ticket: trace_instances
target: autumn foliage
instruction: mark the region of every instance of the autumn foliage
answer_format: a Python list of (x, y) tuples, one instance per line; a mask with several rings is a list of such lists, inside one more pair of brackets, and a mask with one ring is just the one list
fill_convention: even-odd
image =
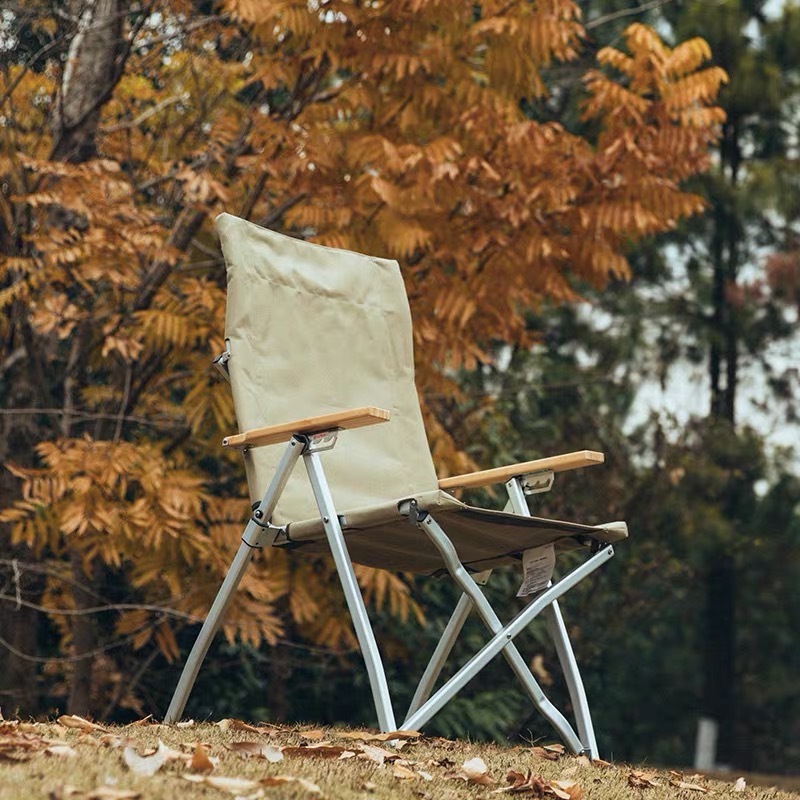
[[(414, 315), (418, 379), (434, 456), (443, 474), (470, 465), (437, 413), (443, 397), (453, 397), (452, 371), (485, 361), (494, 342), (526, 343), (524, 311), (546, 299), (573, 301), (586, 284), (597, 287), (630, 273), (624, 251), (631, 240), (667, 229), (703, 206), (681, 183), (705, 168), (723, 114), (713, 104), (725, 73), (702, 65), (711, 55), (699, 38), (669, 49), (650, 28), (635, 23), (626, 30), (625, 50), (601, 49), (598, 69), (586, 73), (584, 114), (598, 134), (590, 139), (524, 116), (520, 100), (545, 95), (548, 65), (577, 57), (584, 35), (577, 4), (564, 0), (517, 3), (404, 0), (389, 3), (225, 0), (213, 15), (201, 16), (190, 2), (96, 3), (94, 15), (113, 9), (115, 24), (91, 24), (91, 14), (50, 17), (47, 4), (32, 3), (27, 32), (43, 43), (43, 53), (25, 61), (3, 55), (0, 192), (0, 376), (5, 430), (2, 536), (23, 560), (47, 566), (38, 604), (54, 610), (97, 606), (86, 587), (112, 584), (128, 604), (109, 617), (51, 615), (65, 653), (87, 653), (121, 637), (170, 660), (178, 655), (174, 626), (203, 616), (222, 576), (247, 510), (240, 463), (218, 449), (220, 437), (236, 428), (228, 388), (210, 369), (210, 359), (223, 349), (224, 271), (209, 229), (212, 217), (222, 209), (321, 243), (395, 257), (401, 262)], [(270, 553), (257, 559), (225, 624), (226, 636), (275, 643), (286, 631), (338, 649), (354, 642), (329, 569)], [(359, 574), (371, 602), (401, 616), (418, 612), (401, 577), (362, 568)], [(91, 658), (55, 668), (72, 683), (72, 712), (100, 708), (86, 687)], [(117, 699), (136, 706), (135, 686)]]

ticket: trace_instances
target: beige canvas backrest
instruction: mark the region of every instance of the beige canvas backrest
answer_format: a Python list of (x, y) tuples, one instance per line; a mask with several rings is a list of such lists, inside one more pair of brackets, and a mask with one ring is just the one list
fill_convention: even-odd
[[(391, 410), (390, 423), (341, 433), (334, 449), (321, 455), (338, 511), (386, 503), (437, 489), (437, 480), (423, 426), (414, 379), (411, 318), (403, 282), (397, 262), (316, 245), (270, 231), (225, 213), (215, 221), (227, 267), (228, 290), (225, 334), (231, 354), (229, 368), (239, 431), (352, 408), (374, 406)], [(298, 465), (272, 519), (279, 525), (319, 516), (304, 468)], [(246, 456), (249, 487), (252, 501), (260, 500), (285, 445), (276, 445), (249, 450)]]

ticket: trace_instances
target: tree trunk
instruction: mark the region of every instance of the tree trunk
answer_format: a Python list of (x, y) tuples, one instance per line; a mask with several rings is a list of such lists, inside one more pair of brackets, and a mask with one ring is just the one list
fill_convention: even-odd
[(703, 713), (718, 722), (719, 728), (717, 755), (717, 764), (735, 765), (736, 677), (735, 654), (735, 567), (733, 558), (728, 553), (714, 553), (708, 558), (706, 576), (706, 603)]
[[(61, 77), (59, 94), (52, 121), (53, 141), (51, 160), (79, 163), (97, 156), (96, 138), (101, 111), (123, 73), (131, 42), (124, 36), (124, 23), (130, 7), (130, 0), (73, 0), (68, 7), (75, 25)], [(93, 657), (98, 644), (95, 623), (90, 614), (75, 616), (72, 626), (73, 656), (77, 657), (73, 667), (68, 704), (68, 713), (83, 715), (90, 713)], [(78, 390), (74, 379), (83, 372), (80, 349), (73, 349), (63, 382), (65, 414), (62, 421), (62, 435), (69, 437), (72, 396)], [(79, 555), (74, 549), (71, 556), (72, 576), (76, 584), (72, 591), (76, 609), (86, 609), (95, 603), (91, 593), (82, 587), (92, 579), (84, 573)], [(76, 346), (81, 343), (78, 336)]]
[[(91, 614), (77, 615), (72, 624), (72, 656), (76, 658), (72, 670), (67, 710), (69, 714), (88, 716), (91, 710), (91, 697), (93, 662), (92, 653), (97, 645), (97, 640), (94, 619)], [(83, 587), (90, 579), (83, 571), (79, 554), (73, 549), (71, 556), (72, 578), (75, 583), (72, 590), (76, 610), (89, 609), (94, 603), (92, 594)]]
[(53, 146), (51, 156), (53, 160), (77, 163), (91, 159), (96, 155), (96, 133), (102, 107), (108, 100), (123, 71), (129, 45), (123, 34), (123, 26), (130, 4), (128, 0), (73, 0), (69, 7), (76, 22), (61, 78), (60, 92), (53, 119)]
[[(738, 351), (739, 333), (736, 309), (733, 303), (736, 293), (741, 232), (736, 214), (735, 199), (741, 157), (738, 127), (734, 118), (724, 125), (720, 151), (722, 175), (729, 178), (728, 191), (718, 199), (714, 212), (710, 253), (712, 264), (712, 327), (709, 346), (710, 418), (716, 424), (722, 424), (731, 433), (735, 427), (735, 407), (738, 379)], [(735, 562), (730, 553), (717, 550), (708, 555), (705, 562), (706, 601), (705, 608), (703, 713), (719, 724), (717, 757), (717, 763), (734, 765), (736, 761), (735, 723), (736, 717), (736, 670), (735, 666), (736, 632)], [(735, 510), (729, 507), (722, 510), (731, 520), (735, 520)], [(729, 484), (728, 491), (736, 492), (736, 487)]]

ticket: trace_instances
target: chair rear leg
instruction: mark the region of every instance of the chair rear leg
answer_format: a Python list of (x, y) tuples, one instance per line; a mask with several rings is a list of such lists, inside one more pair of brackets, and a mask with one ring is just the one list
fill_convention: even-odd
[[(461, 562), (451, 541), (429, 513), (418, 522), (440, 552), (447, 568), (453, 578), (470, 598), (487, 627), (495, 636), (503, 631), (504, 627), (480, 588)], [(584, 747), (569, 722), (544, 694), (515, 645), (510, 640), (502, 652), (524, 689), (539, 712), (549, 721), (573, 753), (581, 753)]]
[(464, 593), (460, 598), (446, 626), (430, 660), (421, 678), (406, 715), (408, 717), (414, 714), (421, 705), (427, 701), (443, 667), (474, 605), (468, 595)]
[[(550, 635), (554, 642), (557, 654), (567, 686), (575, 717), (576, 724), (580, 738), (590, 758), (598, 758), (599, 754), (586, 693), (582, 679), (564, 621), (557, 600), (544, 613)], [(505, 484), (509, 499), (505, 510), (524, 516), (531, 516), (529, 508), (519, 479), (512, 479)]]
[(457, 693), (498, 655), (550, 604), (572, 588), (612, 557), (614, 553), (613, 548), (609, 544), (535, 598), (524, 608), (453, 676), (439, 689), (413, 714), (404, 721), (403, 727), (407, 729), (418, 730), (450, 701)]
[(564, 675), (574, 712), (579, 735), (590, 759), (599, 758), (599, 754), (589, 706), (584, 686), (573, 650), (559, 606), (556, 600), (544, 613), (549, 632), (554, 642), (558, 658)]

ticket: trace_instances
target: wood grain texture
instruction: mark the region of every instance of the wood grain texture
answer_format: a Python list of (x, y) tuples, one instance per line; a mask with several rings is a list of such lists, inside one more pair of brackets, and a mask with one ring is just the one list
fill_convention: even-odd
[(358, 428), (389, 421), (390, 411), (375, 407), (362, 407), (359, 408), (299, 419), (294, 421), (249, 430), (242, 433), (224, 438), (222, 443), (224, 447), (239, 448), (263, 446), (287, 441), (295, 434), (310, 434), (326, 431)]
[(576, 452), (549, 457), (461, 475), (440, 479), (438, 483), (440, 489), (472, 488), (490, 485), (506, 481), (512, 478), (532, 473), (548, 470), (559, 472), (596, 465), (604, 462), (604, 454), (596, 451), (582, 450)]

